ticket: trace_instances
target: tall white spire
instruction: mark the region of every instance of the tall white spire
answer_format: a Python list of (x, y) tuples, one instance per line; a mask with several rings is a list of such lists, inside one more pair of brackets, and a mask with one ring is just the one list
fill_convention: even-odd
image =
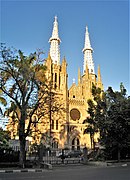
[(92, 55), (93, 51), (92, 47), (91, 47), (89, 35), (88, 28), (86, 25), (85, 41), (84, 48), (83, 47), (84, 58), (83, 73), (85, 72), (86, 68), (87, 65), (89, 72), (90, 73), (94, 74), (95, 73), (94, 68), (94, 64)]
[(53, 29), (51, 38), (49, 39), (50, 45), (50, 55), (53, 63), (58, 65), (59, 63), (60, 65), (60, 47), (59, 46), (61, 41), (58, 34), (58, 27), (57, 16), (55, 16), (55, 19), (53, 25)]

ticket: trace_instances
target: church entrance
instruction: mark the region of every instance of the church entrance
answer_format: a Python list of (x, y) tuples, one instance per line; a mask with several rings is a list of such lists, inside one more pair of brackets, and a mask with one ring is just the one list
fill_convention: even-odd
[(74, 138), (72, 141), (72, 142), (71, 146), (72, 150), (80, 150), (80, 143), (79, 138)]

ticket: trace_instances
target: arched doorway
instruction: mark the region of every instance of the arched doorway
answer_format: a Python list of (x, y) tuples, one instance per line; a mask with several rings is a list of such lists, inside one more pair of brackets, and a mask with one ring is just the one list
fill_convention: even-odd
[(52, 142), (52, 148), (54, 149), (58, 149), (58, 139), (54, 138)]
[(80, 143), (79, 138), (76, 137), (72, 139), (72, 142), (71, 146), (72, 150), (80, 150)]

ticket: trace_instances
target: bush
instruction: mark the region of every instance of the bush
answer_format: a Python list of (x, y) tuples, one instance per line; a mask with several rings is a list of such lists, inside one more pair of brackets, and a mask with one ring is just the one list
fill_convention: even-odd
[(0, 162), (19, 162), (19, 152), (16, 152), (11, 149), (5, 149), (7, 150), (3, 149), (0, 149)]

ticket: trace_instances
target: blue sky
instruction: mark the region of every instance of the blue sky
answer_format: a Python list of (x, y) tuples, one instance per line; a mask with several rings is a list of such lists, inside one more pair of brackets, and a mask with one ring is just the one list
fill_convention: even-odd
[[(54, 18), (55, 14), (58, 16), (59, 30), (59, 34), (61, 41), (60, 49), (61, 55), (61, 60), (65, 55), (68, 65), (68, 78), (69, 88), (72, 83), (72, 79), (75, 78), (77, 82), (77, 76), (78, 68), (80, 67), (82, 73), (83, 67), (83, 55), (82, 51), (84, 44), (85, 33), (85, 29), (86, 25), (88, 26), (92, 48), (94, 49), (93, 58), (95, 66), (95, 70), (97, 73), (97, 66), (100, 65), (103, 83), (105, 91), (109, 86), (112, 86), (114, 90), (119, 90), (120, 82), (123, 82), (128, 91), (130, 89), (129, 76), (129, 29), (129, 5), (127, 0), (121, 1), (120, 0), (116, 1), (109, 0), (105, 1), (92, 1), (73, 1), (46, 1), (42, 0), (36, 1), (32, 0), (24, 1), (26, 0), (21, 1), (1, 0), (1, 16), (0, 41), (5, 42), (7, 46), (12, 46), (17, 49), (21, 49), (26, 54), (33, 52), (38, 48), (42, 48), (45, 53), (44, 58), (46, 58), (48, 54), (49, 49), (49, 45), (48, 41), (51, 36)], [(128, 93), (130, 94), (130, 90)]]

